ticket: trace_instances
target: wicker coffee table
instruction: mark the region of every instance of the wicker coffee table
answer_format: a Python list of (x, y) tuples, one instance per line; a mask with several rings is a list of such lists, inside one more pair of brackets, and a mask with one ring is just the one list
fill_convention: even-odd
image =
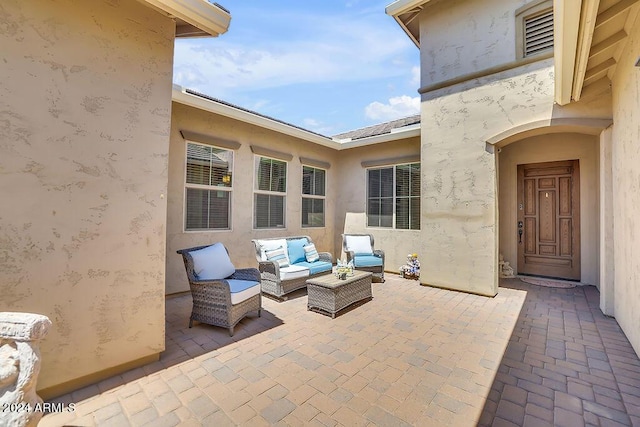
[(339, 279), (333, 274), (329, 274), (317, 277), (307, 280), (308, 310), (331, 314), (331, 318), (335, 318), (336, 313), (352, 304), (366, 299), (369, 300), (372, 298), (372, 291), (371, 287), (372, 279), (372, 272), (354, 271), (353, 276), (349, 276), (344, 280)]

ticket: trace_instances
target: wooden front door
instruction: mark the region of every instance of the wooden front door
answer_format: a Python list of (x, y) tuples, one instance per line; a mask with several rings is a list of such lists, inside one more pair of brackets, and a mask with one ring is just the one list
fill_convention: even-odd
[(580, 280), (579, 165), (578, 160), (518, 165), (518, 214), (517, 219), (518, 273), (575, 280)]

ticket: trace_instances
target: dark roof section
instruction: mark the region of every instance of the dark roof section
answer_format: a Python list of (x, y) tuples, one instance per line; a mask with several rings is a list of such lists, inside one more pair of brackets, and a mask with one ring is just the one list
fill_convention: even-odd
[(192, 95), (200, 97), (204, 99), (224, 105), (268, 119), (297, 129), (317, 135), (327, 139), (331, 139), (331, 138), (316, 132), (311, 131), (307, 129), (300, 127), (266, 115), (258, 113), (254, 111), (238, 106), (216, 98), (185, 88), (185, 92)]
[(227, 9), (218, 3), (217, 2), (209, 1), (209, 3), (213, 4), (213, 5), (222, 10), (228, 14), (231, 14), (231, 12)]
[(355, 140), (380, 135), (391, 133), (392, 130), (420, 123), (420, 115), (414, 115), (408, 117), (374, 125), (343, 133), (333, 136), (333, 140), (339, 140), (348, 139)]

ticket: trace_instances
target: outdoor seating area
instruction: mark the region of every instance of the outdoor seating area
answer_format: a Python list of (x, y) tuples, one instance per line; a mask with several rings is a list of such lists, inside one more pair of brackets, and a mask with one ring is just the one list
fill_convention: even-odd
[(279, 300), (287, 300), (290, 293), (298, 289), (305, 288), (307, 279), (331, 272), (332, 268), (333, 257), (331, 253), (317, 251), (311, 238), (307, 236), (292, 236), (294, 237), (257, 239), (251, 240), (255, 248), (255, 254), (261, 279), (262, 292)]
[(285, 305), (271, 299), (263, 299), (263, 315), (260, 319), (245, 318), (238, 324), (233, 338), (221, 329), (202, 324), (189, 329), (184, 321), (192, 308), (189, 294), (166, 299), (166, 349), (158, 362), (113, 377), (59, 398), (55, 402), (76, 403), (76, 411), (45, 415), (40, 427), (67, 425), (83, 426), (202, 425), (329, 425), (338, 426), (371, 425), (487, 426), (494, 425), (636, 425), (640, 422), (640, 361), (614, 319), (604, 316), (598, 308), (598, 292), (595, 287), (549, 288), (526, 284), (516, 279), (503, 280), (497, 297), (490, 298), (424, 286), (390, 273), (385, 284), (373, 283), (374, 300), (334, 319), (307, 311), (303, 290), (296, 291)]

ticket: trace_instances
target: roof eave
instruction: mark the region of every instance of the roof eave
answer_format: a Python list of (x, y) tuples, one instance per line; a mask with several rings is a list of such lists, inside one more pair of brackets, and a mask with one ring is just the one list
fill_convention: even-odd
[(153, 7), (162, 11), (173, 17), (183, 21), (197, 28), (207, 34), (215, 37), (228, 31), (231, 19), (230, 13), (218, 6), (206, 0), (142, 0)]
[(396, 0), (385, 8), (386, 13), (391, 16), (397, 16), (403, 13), (405, 13), (415, 8), (423, 5), (429, 2), (431, 0)]
[(420, 47), (419, 34), (415, 34), (408, 28), (407, 23), (403, 21), (401, 14), (402, 15), (429, 2), (431, 0), (397, 0), (386, 7), (385, 10), (386, 14), (393, 17), (403, 30), (405, 32), (418, 48)]
[(574, 79), (578, 41), (579, 30), (580, 26), (582, 0), (554, 0), (554, 53), (555, 75), (555, 102), (560, 105), (565, 105), (571, 102), (574, 83)]
[(333, 139), (341, 144), (339, 150), (349, 149), (393, 141), (413, 137), (420, 137), (421, 129), (420, 123), (416, 124), (394, 129), (391, 132), (353, 140), (349, 139), (341, 140)]
[(336, 143), (332, 139), (325, 137), (276, 121), (239, 109), (187, 93), (185, 89), (178, 85), (173, 85), (172, 100), (179, 103), (227, 117), (254, 125), (298, 138), (321, 145), (334, 148)]
[(346, 142), (329, 138), (277, 121), (243, 110), (187, 93), (185, 88), (174, 84), (172, 92), (172, 101), (195, 108), (199, 109), (247, 123), (333, 149), (340, 150), (371, 145), (403, 139), (420, 135), (420, 125), (418, 124), (396, 129), (389, 133)]

